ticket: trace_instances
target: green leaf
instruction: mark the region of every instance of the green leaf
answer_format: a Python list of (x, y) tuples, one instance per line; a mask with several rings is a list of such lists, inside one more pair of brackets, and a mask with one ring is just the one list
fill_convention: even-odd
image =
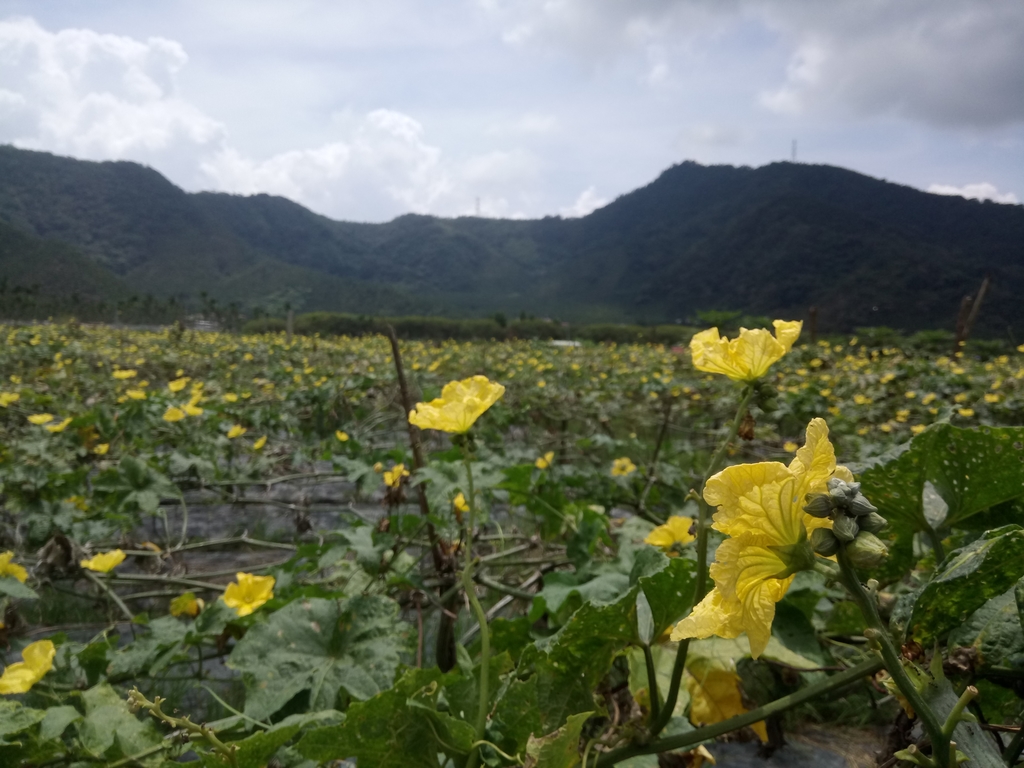
[[(1005, 768), (995, 741), (979, 724), (961, 721), (956, 725), (951, 740), (956, 742), (958, 751), (963, 752), (970, 761), (966, 764), (974, 768)], [(939, 722), (944, 722), (958, 700), (958, 696), (949, 681), (941, 673), (941, 664), (932, 670), (939, 672), (939, 678), (930, 680), (922, 687), (921, 694), (936, 715)]]
[(1023, 579), (1015, 586), (988, 601), (971, 615), (966, 622), (951, 631), (948, 640), (949, 647), (970, 647), (976, 650), (975, 662), (978, 668), (997, 666), (1024, 666), (1024, 636), (1014, 592), (1024, 583)]
[[(750, 656), (750, 647), (746, 634), (732, 639), (714, 637), (691, 641), (687, 661), (688, 668), (691, 662), (710, 661), (726, 664)], [(812, 669), (821, 665), (815, 660), (804, 656), (789, 649), (773, 635), (760, 658), (776, 661), (800, 669)]]
[(359, 764), (381, 768), (400, 768), (409, 767), (438, 768), (438, 753), (442, 751), (432, 728), (433, 722), (409, 709), (410, 699), (434, 709), (438, 693), (444, 684), (458, 677), (458, 672), (445, 674), (433, 669), (410, 669), (389, 689), (363, 702), (355, 702), (349, 707), (343, 724), (311, 730), (302, 737), (297, 746), (298, 753), (309, 759), (321, 762), (350, 758), (357, 760)]
[(917, 591), (902, 596), (893, 612), (891, 623), (893, 631), (905, 640), (913, 639), (927, 647), (967, 620), (969, 616), (986, 602), (1011, 588), (1024, 574), (1024, 531), (1018, 526), (1008, 526), (988, 532), (970, 544), (953, 552), (946, 558), (926, 585)]
[(685, 614), (692, 604), (695, 585), (695, 561), (681, 557), (669, 558), (657, 550), (649, 547), (637, 553), (630, 578), (632, 583), (639, 584), (649, 603), (655, 639)]
[(362, 596), (339, 601), (322, 599), (298, 600), (271, 615), (267, 622), (254, 625), (238, 643), (228, 660), (228, 666), (241, 672), (246, 691), (245, 714), (262, 721), (277, 711), (298, 693), (309, 691), (309, 709), (334, 709), (340, 692), (358, 700), (369, 699), (391, 684), (399, 662), (399, 653), (406, 644), (406, 626), (397, 619), (398, 607), (392, 600), (378, 596)]
[(83, 717), (81, 713), (72, 706), (66, 705), (47, 708), (40, 727), (39, 739), (43, 742), (59, 739), (70, 724), (81, 721)]
[(0, 698), (0, 743), (8, 743), (7, 737), (23, 732), (43, 720), (46, 714), (46, 710), (29, 709), (18, 702)]
[[(87, 714), (77, 729), (83, 747), (95, 757), (113, 759), (135, 755), (162, 742), (162, 737), (151, 720), (141, 721), (129, 711), (126, 700), (105, 682), (83, 692), (82, 697)], [(161, 759), (158, 754), (149, 760), (157, 761)]]
[[(336, 711), (329, 710), (308, 714), (292, 715), (264, 731), (259, 731), (244, 739), (231, 743), (237, 748), (236, 757), (239, 768), (264, 768), (277, 751), (299, 733), (303, 729), (314, 723), (325, 725), (343, 718), (342, 714)], [(225, 764), (220, 755), (212, 751), (199, 757), (204, 768), (224, 768)]]
[(0, 594), (5, 594), (13, 598), (22, 599), (38, 599), (38, 594), (31, 588), (14, 577), (0, 577)]
[(561, 728), (541, 738), (530, 738), (526, 748), (527, 760), (526, 765), (530, 768), (572, 768), (580, 762), (579, 744), (582, 727), (594, 712), (590, 711), (570, 716)]
[(640, 641), (645, 645), (650, 645), (654, 636), (654, 620), (650, 604), (643, 590), (638, 590), (636, 600), (637, 628), (637, 635)]
[(136, 676), (145, 671), (155, 674), (170, 661), (175, 652), (180, 652), (184, 640), (188, 631), (188, 626), (179, 619), (169, 616), (162, 616), (147, 624), (148, 633), (113, 654), (107, 669), (107, 674), (112, 677)]

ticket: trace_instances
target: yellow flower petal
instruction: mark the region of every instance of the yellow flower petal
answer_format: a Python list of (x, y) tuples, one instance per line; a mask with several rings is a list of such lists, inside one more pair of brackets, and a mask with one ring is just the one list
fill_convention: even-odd
[(690, 348), (694, 366), (699, 371), (723, 374), (736, 381), (753, 381), (763, 376), (773, 363), (785, 355), (799, 336), (802, 326), (802, 321), (787, 321), (775, 320), (775, 337), (765, 329), (741, 329), (738, 337), (732, 340), (720, 336), (718, 329), (714, 328), (698, 333), (691, 339)]
[(199, 599), (191, 592), (186, 592), (171, 601), (169, 610), (171, 615), (175, 617), (186, 615), (194, 617), (201, 611), (204, 606), (203, 600)]
[(174, 406), (169, 406), (166, 410), (162, 417), (163, 420), (171, 423), (180, 421), (185, 418), (185, 414), (183, 410)]
[(675, 545), (685, 545), (695, 540), (695, 536), (690, 533), (693, 523), (692, 518), (683, 516), (671, 516), (666, 523), (653, 529), (645, 539), (645, 543), (664, 549), (670, 549)]
[(340, 430), (336, 430), (335, 435), (336, 439), (341, 442), (347, 442), (351, 437), (345, 432)]
[(274, 577), (270, 576), (258, 576), (240, 571), (236, 576), (236, 582), (229, 583), (222, 597), (226, 605), (236, 610), (237, 615), (241, 617), (249, 615), (273, 597)]
[(53, 421), (54, 417), (52, 414), (46, 413), (28, 415), (27, 420), (34, 425), (43, 425)]
[(230, 439), (234, 439), (243, 435), (247, 432), (247, 429), (240, 425), (236, 424), (231, 427), (227, 433), (227, 437)]
[(459, 492), (453, 500), (453, 505), (458, 512), (464, 513), (469, 511), (469, 506), (463, 493)]
[(622, 457), (614, 460), (611, 469), (611, 475), (619, 477), (625, 477), (630, 475), (638, 469), (635, 464), (627, 457)]
[(26, 569), (22, 566), (12, 562), (14, 554), (11, 550), (0, 554), (0, 577), (12, 577), (16, 579), (21, 583), (25, 583), (28, 575)]
[(486, 376), (478, 375), (461, 381), (450, 381), (443, 389), (440, 397), (428, 403), (419, 403), (409, 415), (409, 422), (423, 429), (432, 429), (457, 434), (467, 432), (476, 420), (504, 394), (505, 386), (489, 381)]
[(266, 445), (267, 439), (267, 435), (263, 435), (254, 442), (252, 446), (254, 450), (258, 451), (262, 449)]
[(122, 562), (123, 562), (126, 556), (124, 552), (120, 549), (116, 549), (105, 553), (100, 553), (89, 559), (80, 561), (80, 567), (97, 572), (107, 573)]
[(543, 470), (549, 468), (553, 462), (554, 452), (547, 452), (542, 456), (537, 458), (534, 463), (537, 468)]
[(8, 665), (0, 678), (0, 693), (4, 695), (26, 693), (51, 670), (56, 651), (54, 644), (49, 640), (41, 640), (26, 646), (22, 653), (23, 661)]
[(63, 432), (70, 423), (73, 419), (69, 417), (60, 422), (56, 424), (49, 424), (45, 426), (46, 430), (52, 433), (58, 433)]
[[(731, 664), (716, 663), (704, 660), (700, 660), (690, 664), (686, 674), (686, 684), (690, 697), (690, 720), (695, 726), (715, 724), (749, 711), (743, 706), (740, 678)], [(765, 721), (760, 721), (751, 727), (762, 741), (768, 741)]]

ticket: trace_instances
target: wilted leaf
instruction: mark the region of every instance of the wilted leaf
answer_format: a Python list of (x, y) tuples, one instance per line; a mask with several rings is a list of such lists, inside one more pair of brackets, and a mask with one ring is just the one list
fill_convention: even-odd
[(539, 738), (531, 737), (526, 748), (525, 768), (572, 768), (580, 762), (579, 744), (582, 727), (593, 712), (589, 711), (570, 716), (564, 725), (554, 732)]

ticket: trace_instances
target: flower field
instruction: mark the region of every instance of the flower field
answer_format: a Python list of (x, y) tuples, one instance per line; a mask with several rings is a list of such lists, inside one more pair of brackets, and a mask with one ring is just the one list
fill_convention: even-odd
[(52, 324), (0, 327), (0, 610), (5, 670), (0, 681), (0, 765), (313, 767), (352, 757), (361, 766), (655, 766), (664, 752), (698, 766), (727, 732), (772, 751), (807, 723), (893, 726), (885, 757), (922, 765), (1014, 765), (1020, 753), (1024, 642), (1024, 348), (983, 356), (844, 337), (806, 343), (798, 323), (775, 323), (775, 331), (748, 331), (731, 340), (703, 330), (688, 347), (534, 342), (399, 342), (399, 361), (388, 338), (253, 336)]

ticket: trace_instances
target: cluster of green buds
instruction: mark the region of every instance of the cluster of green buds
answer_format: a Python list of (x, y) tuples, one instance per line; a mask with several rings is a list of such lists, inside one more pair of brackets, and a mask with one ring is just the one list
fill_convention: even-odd
[(876, 567), (884, 561), (888, 553), (885, 544), (874, 535), (887, 525), (887, 521), (879, 514), (877, 509), (860, 491), (860, 483), (844, 481), (838, 478), (832, 478), (827, 483), (828, 492), (807, 494), (804, 511), (815, 517), (833, 519), (832, 529), (820, 528), (811, 532), (810, 541), (813, 549), (819, 555), (827, 557), (835, 555), (841, 546), (845, 546), (846, 551), (855, 566), (865, 568)]

